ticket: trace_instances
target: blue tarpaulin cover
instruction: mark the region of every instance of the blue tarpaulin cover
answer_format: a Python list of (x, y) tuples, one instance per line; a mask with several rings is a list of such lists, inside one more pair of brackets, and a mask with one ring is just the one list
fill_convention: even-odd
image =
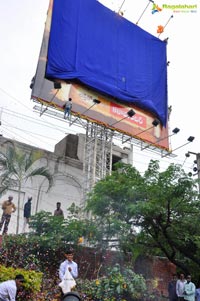
[(123, 102), (131, 103), (147, 111), (155, 114), (165, 127), (167, 120), (167, 65), (166, 42), (162, 41), (158, 38), (150, 34), (121, 16), (107, 8), (96, 0), (54, 0), (46, 69), (46, 78), (51, 79), (77, 80), (97, 91), (111, 96)]

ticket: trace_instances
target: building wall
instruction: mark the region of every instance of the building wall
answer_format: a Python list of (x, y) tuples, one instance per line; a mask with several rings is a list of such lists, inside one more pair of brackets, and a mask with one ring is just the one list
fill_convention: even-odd
[[(34, 147), (15, 141), (13, 141), (15, 144), (26, 152), (33, 150), (40, 152), (43, 158), (38, 161), (36, 167), (43, 166), (47, 166), (53, 175), (54, 181), (53, 187), (48, 192), (48, 181), (42, 177), (38, 176), (35, 177), (23, 184), (20, 199), (20, 224), (19, 231), (22, 231), (24, 219), (23, 218), (23, 209), (28, 197), (32, 195), (32, 207), (31, 213), (34, 214), (39, 211), (43, 210), (53, 213), (56, 208), (56, 203), (59, 201), (64, 212), (65, 218), (67, 215), (67, 210), (73, 202), (78, 206), (83, 206), (83, 186), (84, 180), (83, 171), (84, 149), (85, 136), (83, 134), (77, 135), (72, 135), (70, 134), (55, 145), (55, 150), (53, 153), (45, 150)], [(9, 195), (13, 195), (15, 204), (17, 207), (18, 196), (17, 189), (11, 189), (0, 197), (0, 207), (2, 202), (7, 199)], [(128, 156), (128, 152), (116, 146), (115, 145), (113, 153), (128, 163), (126, 159)], [(12, 215), (8, 233), (16, 233), (17, 212), (12, 214)], [(5, 152), (8, 146), (6, 138), (1, 137), (0, 151)]]
[(139, 256), (136, 261), (135, 264), (134, 269), (136, 273), (141, 274), (143, 275), (147, 282), (148, 287), (150, 292), (158, 293), (159, 296), (163, 296), (163, 300), (168, 297), (168, 286), (169, 280), (170, 282), (172, 278), (172, 274), (176, 273), (176, 266), (170, 262), (167, 258), (161, 257), (151, 257)]
[[(151, 257), (139, 256), (136, 260), (135, 264), (133, 266), (130, 261), (128, 266), (132, 266), (133, 270), (138, 274), (140, 274), (145, 278), (148, 289), (149, 294), (153, 293), (158, 296), (157, 300), (164, 301), (168, 300), (168, 284), (172, 278), (172, 274), (176, 273), (176, 266), (169, 262), (168, 258), (160, 257)], [(111, 266), (113, 267), (116, 263), (123, 266), (129, 262), (128, 258), (124, 258), (121, 254), (115, 251), (107, 250), (105, 253), (97, 252), (93, 249), (84, 247), (81, 251), (75, 254), (76, 258), (75, 259), (78, 264), (80, 277), (84, 276), (88, 279), (95, 279), (100, 275), (104, 275), (104, 267)]]

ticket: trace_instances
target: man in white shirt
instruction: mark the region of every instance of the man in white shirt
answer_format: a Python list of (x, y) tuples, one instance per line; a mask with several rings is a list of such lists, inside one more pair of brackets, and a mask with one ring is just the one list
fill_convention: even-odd
[(176, 285), (176, 291), (178, 298), (179, 301), (183, 301), (184, 299), (184, 294), (183, 296), (184, 291), (184, 287), (186, 282), (185, 277), (183, 273), (181, 273), (180, 276), (181, 277), (177, 280)]
[(0, 284), (0, 301), (16, 301), (17, 289), (23, 286), (24, 281), (24, 276), (20, 274), (18, 274), (17, 276), (16, 274), (15, 280), (8, 280), (1, 283)]
[(73, 278), (77, 278), (78, 276), (78, 267), (77, 263), (73, 261), (74, 252), (71, 250), (67, 250), (64, 255), (65, 255), (66, 259), (65, 261), (60, 264), (59, 271), (59, 277), (61, 281), (64, 279), (64, 276), (67, 269), (69, 271)]

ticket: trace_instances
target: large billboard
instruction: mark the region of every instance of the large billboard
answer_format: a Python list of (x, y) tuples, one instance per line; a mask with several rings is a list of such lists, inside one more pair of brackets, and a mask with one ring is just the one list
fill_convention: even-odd
[[(156, 146), (156, 147), (167, 150), (169, 149), (168, 136), (168, 130), (167, 125), (162, 127), (162, 123), (154, 127), (152, 123), (157, 116), (148, 110), (136, 106), (130, 102), (126, 103), (115, 97), (112, 97), (93, 89), (89, 86), (73, 80), (54, 79), (54, 81), (50, 80), (45, 77), (47, 64), (47, 55), (49, 42), (49, 38), (51, 27), (53, 0), (50, 0), (46, 23), (36, 72), (33, 83), (31, 98), (36, 100), (41, 103), (52, 107), (60, 111), (64, 111), (63, 106), (70, 96), (72, 99), (72, 114), (81, 118), (86, 119), (114, 130)], [(132, 109), (136, 113), (131, 118), (126, 114)], [(99, 101), (95, 103), (94, 99)]]

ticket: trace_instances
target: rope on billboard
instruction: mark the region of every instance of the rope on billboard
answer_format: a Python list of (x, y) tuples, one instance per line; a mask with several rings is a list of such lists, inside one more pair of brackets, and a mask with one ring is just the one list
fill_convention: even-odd
[(126, 0), (124, 0), (121, 5), (118, 11), (118, 14), (122, 13), (121, 12), (121, 10)]
[(159, 33), (158, 38), (164, 31), (164, 30), (170, 21), (173, 17), (173, 16), (172, 14), (164, 26), (160, 25), (159, 25), (157, 29), (157, 33)]
[(136, 23), (137, 26), (139, 22), (147, 9), (151, 2), (152, 3), (154, 4), (154, 1), (153, 0), (149, 0), (148, 4), (147, 5), (140, 16), (137, 22)]
[[(49, 103), (48, 101), (47, 101), (37, 97), (34, 98), (41, 104), (40, 118), (48, 109), (48, 107), (52, 107), (57, 109), (60, 110), (62, 109), (59, 107), (59, 106), (52, 102), (52, 101), (55, 96), (55, 94)], [(46, 108), (42, 110), (43, 105), (46, 105)]]
[[(54, 84), (55, 89), (56, 87), (56, 92), (52, 97), (48, 103), (47, 101), (47, 105), (45, 109), (43, 111), (42, 108), (44, 101), (41, 101), (42, 104), (41, 109), (40, 116), (42, 116), (45, 112), (46, 111), (47, 111), (49, 106), (57, 107), (53, 101), (56, 96), (58, 93), (61, 87), (60, 82), (58, 86), (58, 83), (55, 83)], [(57, 86), (55, 85), (57, 84)], [(39, 101), (39, 98), (38, 99)]]

